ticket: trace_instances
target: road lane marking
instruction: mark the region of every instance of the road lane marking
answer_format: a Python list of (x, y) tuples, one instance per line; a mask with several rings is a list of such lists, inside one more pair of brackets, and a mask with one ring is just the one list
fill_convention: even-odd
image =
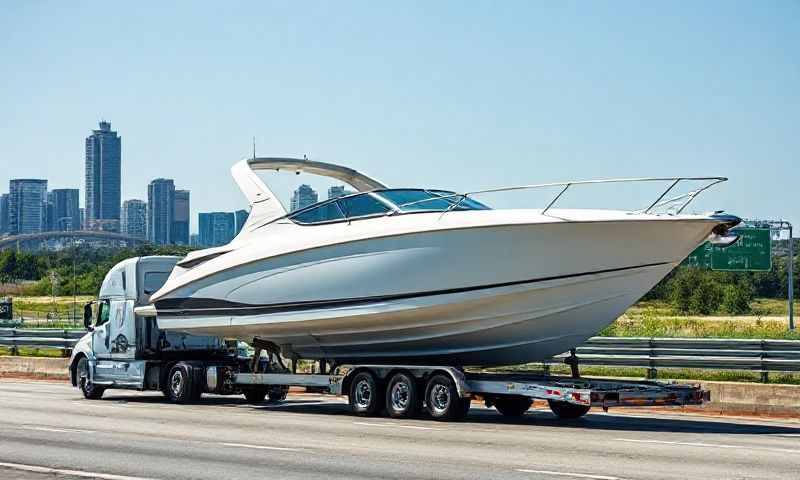
[(426, 427), (420, 426), (406, 425), (390, 423), (359, 422), (353, 422), (354, 425), (370, 426), (377, 427), (386, 427), (401, 428), (419, 430), (436, 430), (434, 431), (443, 430), (440, 428)]
[(795, 454), (800, 453), (800, 450), (796, 449), (777, 448), (756, 446), (722, 444), (718, 444), (699, 442), (685, 442), (669, 441), (651, 440), (629, 439), (619, 438), (614, 440), (616, 441), (635, 443), (657, 444), (662, 445), (689, 446), (707, 448), (734, 449), (754, 450), (778, 452), (781, 453), (791, 453)]
[(21, 464), (0, 462), (0, 468), (6, 468), (23, 471), (49, 474), (62, 475), (85, 478), (91, 478), (105, 480), (154, 480), (156, 479), (148, 478), (120, 475), (64, 469), (53, 468), (47, 467)]
[(95, 433), (95, 431), (89, 430), (49, 427), (24, 425), (17, 428), (27, 430), (61, 433)]
[(622, 478), (613, 476), (600, 475), (569, 472), (563, 472), (543, 470), (523, 469), (517, 469), (516, 471), (524, 473), (529, 473), (576, 478), (582, 478), (596, 480), (623, 480)]
[(268, 446), (258, 445), (242, 444), (238, 443), (220, 443), (221, 445), (230, 447), (247, 448), (264, 450), (285, 451), (293, 451), (297, 452), (301, 451), (305, 451), (306, 449), (297, 448), (281, 447)]

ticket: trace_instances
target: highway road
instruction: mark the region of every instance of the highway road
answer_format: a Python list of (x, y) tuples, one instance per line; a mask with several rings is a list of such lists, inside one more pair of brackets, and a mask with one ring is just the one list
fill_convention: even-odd
[(642, 479), (800, 479), (800, 422), (715, 418), (687, 415), (591, 413), (581, 420), (559, 421), (547, 410), (532, 410), (524, 418), (509, 420), (476, 404), (466, 421), (454, 423), (352, 417), (343, 399), (306, 394), (290, 395), (287, 402), (277, 405), (252, 405), (237, 397), (205, 397), (200, 404), (185, 406), (167, 404), (158, 393), (109, 391), (101, 401), (87, 401), (68, 384), (0, 379), (0, 478), (43, 479), (99, 478), (113, 480), (156, 479), (361, 479), (372, 478), (489, 479)]

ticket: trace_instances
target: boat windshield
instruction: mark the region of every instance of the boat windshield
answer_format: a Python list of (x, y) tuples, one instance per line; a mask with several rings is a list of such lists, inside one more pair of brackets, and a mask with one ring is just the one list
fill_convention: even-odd
[(373, 192), (387, 201), (396, 206), (401, 213), (417, 212), (424, 211), (428, 212), (433, 211), (441, 211), (456, 210), (460, 211), (471, 210), (487, 210), (491, 208), (477, 201), (449, 191), (437, 190), (413, 189), (388, 189)]
[(308, 225), (347, 221), (386, 215), (391, 213), (440, 212), (456, 210), (460, 211), (471, 210), (489, 210), (488, 206), (464, 196), (447, 191), (439, 190), (409, 189), (387, 189), (350, 195), (322, 202), (290, 214), (288, 218), (296, 223)]

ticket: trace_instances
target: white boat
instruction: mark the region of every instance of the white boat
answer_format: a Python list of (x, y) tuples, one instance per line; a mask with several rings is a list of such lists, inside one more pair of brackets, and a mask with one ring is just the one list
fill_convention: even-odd
[[(344, 362), (441, 363), (451, 365), (505, 365), (542, 360), (575, 347), (616, 319), (706, 239), (729, 244), (737, 238), (727, 232), (740, 221), (736, 216), (719, 214), (691, 215), (681, 213), (697, 194), (725, 178), (622, 179), (521, 186), (490, 191), (559, 187), (561, 192), (545, 208), (494, 210), (474, 199), (481, 192), (461, 193), (421, 189), (391, 189), (359, 172), (337, 165), (294, 159), (254, 158), (236, 163), (231, 172), (251, 205), (251, 214), (241, 233), (228, 245), (191, 253), (177, 265), (165, 285), (151, 297), (153, 304), (137, 313), (157, 316), (159, 328), (245, 340), (262, 339), (280, 346), (283, 356)], [(554, 208), (564, 191), (588, 183), (668, 181), (668, 187), (649, 207), (636, 211)], [(254, 170), (301, 171), (335, 178), (352, 186), (359, 192), (288, 213)], [(689, 180), (701, 183), (700, 189), (667, 199), (674, 186)]]

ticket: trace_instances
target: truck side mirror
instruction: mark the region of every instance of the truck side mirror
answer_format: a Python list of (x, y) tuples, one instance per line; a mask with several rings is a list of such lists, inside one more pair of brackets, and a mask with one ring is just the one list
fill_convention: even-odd
[(92, 303), (90, 302), (84, 305), (83, 320), (85, 328), (89, 331), (93, 331), (92, 322)]

